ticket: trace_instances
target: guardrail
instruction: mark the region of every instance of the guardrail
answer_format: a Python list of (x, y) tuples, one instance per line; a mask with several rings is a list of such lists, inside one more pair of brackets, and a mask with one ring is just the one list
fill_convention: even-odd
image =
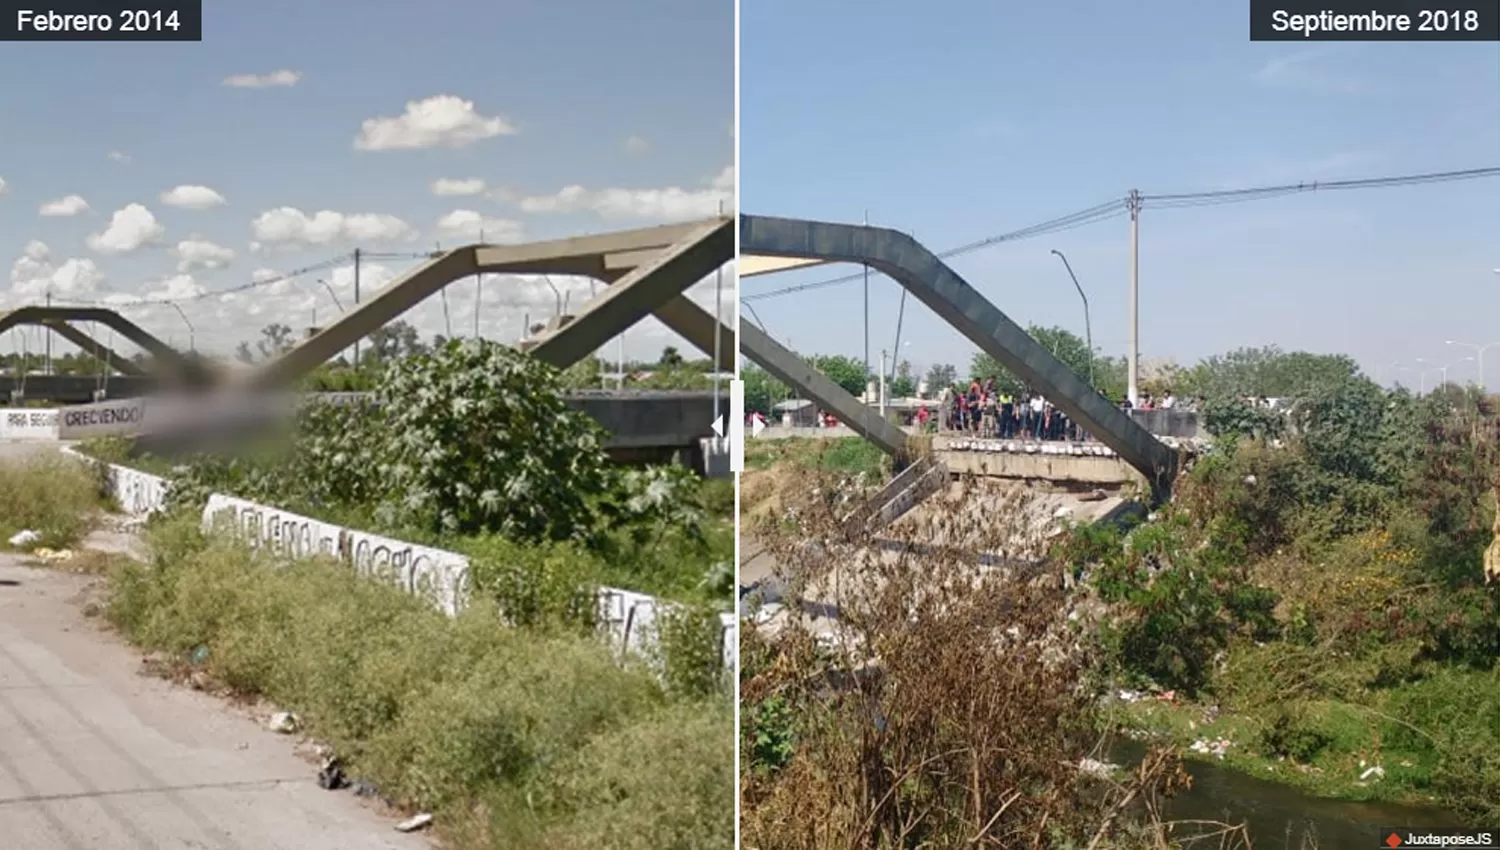
[[(266, 547), (277, 553), (295, 557), (322, 555), (336, 558), (363, 575), (380, 576), (411, 592), (422, 594), (451, 616), (466, 604), (470, 590), (470, 560), (464, 555), (336, 525), (223, 494), (212, 494), (201, 518), (205, 530), (227, 523), (254, 548)], [(612, 645), (624, 651), (647, 654), (658, 638), (657, 619), (677, 606), (654, 597), (617, 588), (600, 587), (598, 599), (599, 628)], [(134, 468), (101, 462), (67, 446), (61, 451), (84, 461), (106, 466), (111, 492), (123, 511), (143, 518), (164, 509), (169, 483), (163, 478)], [(737, 659), (737, 617), (732, 614), (720, 614), (721, 656), (726, 669), (733, 670)]]

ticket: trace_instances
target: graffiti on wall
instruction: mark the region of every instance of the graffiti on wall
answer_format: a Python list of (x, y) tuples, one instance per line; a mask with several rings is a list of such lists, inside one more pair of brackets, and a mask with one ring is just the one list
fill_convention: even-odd
[[(210, 497), (201, 519), (205, 528), (226, 527), (243, 537), (251, 546), (264, 547), (280, 555), (293, 558), (323, 556), (337, 559), (362, 575), (388, 581), (429, 600), (452, 617), (466, 605), (472, 590), (469, 560), (463, 555), (331, 524), (277, 508), (216, 493)], [(671, 604), (641, 593), (606, 587), (598, 591), (600, 630), (610, 643), (623, 652), (646, 653), (656, 644), (658, 615)], [(168, 483), (162, 477), (110, 463), (109, 478), (114, 496), (123, 511), (140, 517), (164, 509)], [(729, 613), (720, 616), (721, 651), (726, 667), (732, 670), (737, 658), (737, 618)], [(67, 453), (82, 458), (77, 452), (65, 447)]]

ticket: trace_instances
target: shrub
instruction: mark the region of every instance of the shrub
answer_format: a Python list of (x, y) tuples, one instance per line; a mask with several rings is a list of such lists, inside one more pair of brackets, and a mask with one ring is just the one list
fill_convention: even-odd
[(242, 693), (262, 695), (299, 714), (311, 733), (332, 744), (352, 775), (371, 781), (402, 805), (436, 812), (439, 826), (467, 847), (733, 847), (732, 709), (720, 698), (706, 702), (675, 700), (644, 664), (624, 662), (601, 642), (545, 622), (527, 627), (506, 626), (494, 604), (481, 600), (453, 619), (399, 588), (358, 576), (341, 564), (318, 560), (283, 563), (229, 541), (203, 537), (187, 516), (151, 531), (152, 562), (129, 566), (112, 575), (108, 615), (136, 643), (183, 657), (202, 647), (208, 673)]
[(30, 529), (41, 536), (33, 545), (39, 547), (64, 548), (78, 541), (88, 529), (92, 514), (102, 508), (101, 487), (94, 473), (76, 460), (51, 452), (23, 459), (0, 461), (0, 546), (18, 532)]
[(404, 358), (388, 366), (376, 394), (385, 409), (381, 431), (388, 443), (382, 456), (387, 495), (379, 507), (388, 521), (455, 533), (493, 532), (520, 541), (578, 539), (591, 533), (594, 524), (588, 495), (608, 490), (609, 468), (597, 425), (562, 402), (554, 369), (508, 346), (481, 340), (455, 340), (433, 353)]

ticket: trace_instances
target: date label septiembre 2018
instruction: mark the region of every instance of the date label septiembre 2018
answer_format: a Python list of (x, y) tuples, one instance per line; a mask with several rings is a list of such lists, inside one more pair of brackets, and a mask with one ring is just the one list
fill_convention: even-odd
[(1386, 41), (1409, 42), (1438, 41), (1500, 41), (1500, 3), (1495, 0), (1346, 0), (1250, 0), (1250, 40), (1255, 41)]
[(0, 41), (179, 41), (194, 42), (202, 40), (202, 0), (178, 0), (174, 2), (115, 0), (60, 0), (35, 4), (21, 0), (0, 5)]

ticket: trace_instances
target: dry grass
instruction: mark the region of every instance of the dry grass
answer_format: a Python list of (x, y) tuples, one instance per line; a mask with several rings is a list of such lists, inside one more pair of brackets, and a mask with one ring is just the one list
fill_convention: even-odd
[(152, 534), (152, 563), (128, 565), (112, 574), (108, 617), (135, 642), (167, 656), (169, 670), (193, 653), (202, 657), (196, 673), (241, 695), (264, 698), (298, 713), (311, 733), (330, 743), (355, 776), (373, 781), (400, 808), (435, 812), (439, 829), (453, 848), (594, 848), (708, 850), (733, 847), (732, 706), (721, 697), (690, 701), (667, 694), (653, 674), (620, 659), (595, 638), (557, 628), (504, 627), (496, 610), (478, 602), (454, 620), (399, 589), (356, 576), (342, 565), (321, 561), (273, 563), (230, 541), (204, 541), (191, 520), (167, 523)]
[[(1156, 817), (1162, 797), (1187, 781), (1174, 754), (1156, 751), (1134, 770), (1100, 779), (1080, 767), (1104, 751), (1089, 687), (1090, 646), (1067, 616), (1088, 600), (1065, 589), (1060, 574), (1038, 559), (1045, 533), (1023, 495), (987, 500), (975, 484), (933, 502), (916, 518), (889, 530), (884, 546), (842, 544), (836, 529), (844, 508), (833, 499), (803, 501), (796, 539), (769, 543), (790, 593), (785, 608), (759, 633), (747, 623), (742, 635), (742, 845), (755, 850), (925, 847), (1100, 848), (1182, 846), (1183, 832), (1210, 833), (1230, 848), (1237, 832), (1166, 825)], [(792, 479), (798, 489), (834, 492), (837, 481), (810, 482), (805, 473)], [(837, 609), (837, 621), (793, 614)], [(1214, 846), (1206, 833), (1195, 846)]]
[(66, 548), (81, 538), (102, 506), (98, 482), (80, 462), (60, 454), (48, 452), (23, 459), (0, 459), (0, 547), (20, 530), (35, 530), (41, 538), (31, 547)]

